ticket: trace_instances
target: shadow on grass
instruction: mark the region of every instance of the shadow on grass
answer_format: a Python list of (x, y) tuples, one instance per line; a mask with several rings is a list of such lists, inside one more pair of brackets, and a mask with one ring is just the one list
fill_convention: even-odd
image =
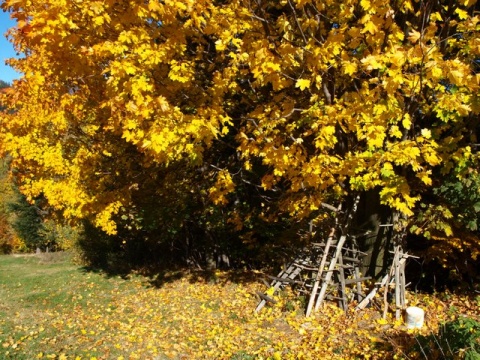
[(233, 269), (223, 270), (213, 269), (209, 270), (193, 269), (186, 266), (181, 267), (177, 266), (176, 269), (165, 269), (154, 271), (139, 273), (149, 279), (148, 283), (150, 287), (160, 288), (166, 284), (174, 282), (181, 279), (187, 279), (189, 283), (193, 284), (198, 283), (208, 283), (223, 286), (229, 283), (240, 284), (257, 283), (261, 283), (261, 277), (257, 272), (240, 269)]
[[(261, 278), (252, 271), (246, 271), (243, 258), (237, 259), (238, 263), (230, 258), (231, 267), (220, 270), (207, 268), (205, 259), (197, 261), (194, 265), (188, 265), (184, 254), (177, 250), (173, 249), (167, 244), (154, 244), (148, 243), (136, 246), (132, 241), (131, 247), (123, 247), (122, 242), (107, 236), (94, 237), (90, 235), (82, 239), (79, 243), (79, 258), (84, 266), (81, 271), (101, 273), (108, 277), (120, 277), (127, 280), (134, 276), (143, 276), (146, 280), (147, 286), (158, 287), (186, 277), (190, 283), (200, 282), (219, 283), (244, 283), (261, 282)], [(252, 268), (256, 266), (251, 264)]]
[(240, 284), (257, 283), (262, 283), (262, 275), (255, 271), (242, 268), (216, 269), (204, 269), (194, 268), (184, 264), (180, 261), (173, 261), (171, 257), (170, 260), (147, 264), (130, 264), (124, 260), (110, 261), (94, 265), (85, 265), (80, 268), (82, 272), (91, 272), (104, 275), (109, 278), (119, 277), (125, 280), (129, 280), (133, 277), (143, 277), (147, 286), (150, 287), (160, 288), (167, 284), (183, 279), (187, 279), (189, 283), (206, 283), (217, 284), (221, 286), (230, 283)]
[(204, 282), (213, 283), (223, 285), (227, 283), (232, 283), (239, 284), (257, 282), (261, 281), (261, 277), (256, 273), (252, 271), (248, 271), (243, 269), (231, 269), (226, 271), (210, 270), (195, 270), (189, 272), (189, 283)]
[(224, 286), (230, 283), (238, 284), (261, 283), (263, 277), (256, 272), (240, 269), (218, 270), (202, 270), (189, 268), (188, 266), (178, 266), (163, 268), (156, 267), (154, 271), (152, 268), (130, 268), (124, 267), (112, 269), (111, 267), (107, 268), (90, 266), (84, 266), (79, 269), (85, 273), (91, 272), (103, 275), (108, 278), (119, 277), (126, 281), (138, 276), (143, 277), (146, 287), (160, 288), (167, 284), (183, 279), (186, 279), (190, 284), (201, 283), (206, 283), (215, 284), (220, 286)]

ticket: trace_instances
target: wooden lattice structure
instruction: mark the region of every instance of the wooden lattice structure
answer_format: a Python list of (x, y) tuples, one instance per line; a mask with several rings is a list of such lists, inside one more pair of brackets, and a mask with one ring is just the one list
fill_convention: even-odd
[(390, 271), (382, 278), (381, 282), (376, 283), (375, 285), (368, 295), (356, 305), (356, 310), (364, 309), (372, 300), (380, 288), (384, 288), (384, 305), (383, 318), (385, 318), (389, 307), (388, 304), (388, 295), (391, 287), (394, 287), (395, 301), (395, 312), (397, 320), (401, 318), (401, 315), (406, 306), (405, 297), (405, 290), (407, 285), (405, 281), (405, 269), (407, 258), (416, 258), (416, 257), (403, 252), (402, 246), (396, 245), (393, 253), (394, 257)]
[[(345, 215), (342, 226), (337, 219), (336, 225), (332, 228), (328, 237), (324, 242), (310, 244), (307, 248), (302, 249), (296, 259), (285, 267), (277, 276), (268, 276), (272, 280), (266, 293), (257, 293), (261, 299), (256, 309), (257, 313), (269, 302), (274, 303), (273, 295), (287, 285), (294, 286), (298, 292), (307, 296), (309, 300), (306, 310), (306, 316), (310, 316), (313, 311), (317, 311), (325, 300), (336, 300), (342, 309), (347, 310), (349, 302), (355, 299), (358, 304), (355, 309), (359, 310), (365, 308), (371, 301), (380, 288), (384, 288), (385, 302), (385, 314), (388, 308), (387, 294), (391, 286), (395, 286), (396, 317), (400, 317), (401, 312), (405, 307), (405, 263), (409, 255), (403, 253), (401, 245), (395, 245), (393, 255), (393, 264), (389, 273), (385, 275), (381, 282), (375, 284), (372, 290), (367, 294), (363, 294), (363, 282), (372, 278), (361, 275), (362, 260), (366, 254), (359, 250), (356, 241), (358, 234), (353, 234), (350, 230), (350, 223), (358, 203), (358, 197), (350, 212)], [(330, 206), (329, 209), (334, 209), (337, 213), (341, 213), (341, 207), (335, 208)]]

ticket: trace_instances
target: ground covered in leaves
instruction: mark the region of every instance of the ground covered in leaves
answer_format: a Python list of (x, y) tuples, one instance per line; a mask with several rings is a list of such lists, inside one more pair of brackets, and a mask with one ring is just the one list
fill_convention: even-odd
[[(110, 277), (71, 264), (67, 259), (55, 260), (36, 256), (26, 257), (0, 256), (0, 358), (5, 359), (298, 359), (356, 359), (421, 358), (421, 353), (415, 350), (416, 334), (405, 330), (401, 321), (381, 320), (381, 308), (374, 306), (360, 312), (349, 311), (346, 315), (333, 304), (327, 304), (311, 318), (304, 317), (305, 302), (288, 290), (279, 295), (275, 305), (266, 307), (257, 315), (254, 310), (258, 300), (255, 291), (264, 291), (265, 287), (256, 273), (202, 272), (176, 272), (161, 274), (154, 278), (136, 276), (128, 278)], [(423, 307), (427, 312), (426, 325), (421, 333), (436, 332), (440, 323), (462, 314), (478, 318), (480, 298), (447, 294), (435, 296), (409, 294), (410, 304)]]

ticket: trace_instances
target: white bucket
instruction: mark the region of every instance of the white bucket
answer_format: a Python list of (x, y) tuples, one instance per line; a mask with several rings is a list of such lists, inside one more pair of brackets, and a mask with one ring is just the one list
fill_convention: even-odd
[(407, 329), (420, 328), (423, 326), (424, 320), (424, 310), (420, 308), (416, 307), (408, 307), (406, 310), (406, 323)]

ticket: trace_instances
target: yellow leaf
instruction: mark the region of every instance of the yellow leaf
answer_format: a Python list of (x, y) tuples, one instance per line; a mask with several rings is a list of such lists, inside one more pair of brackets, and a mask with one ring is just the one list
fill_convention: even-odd
[(305, 89), (310, 87), (310, 80), (306, 79), (298, 79), (296, 83), (295, 87), (298, 88), (303, 91)]
[(94, 24), (98, 26), (103, 25), (105, 21), (104, 17), (102, 16), (97, 16), (92, 20), (94, 20)]
[(215, 42), (215, 47), (217, 51), (222, 51), (226, 49), (226, 46), (224, 42), (220, 39)]
[(402, 5), (402, 12), (410, 11), (413, 12), (414, 10), (414, 6), (413, 8), (412, 1), (410, 0), (406, 0), (408, 1), (404, 1)]
[(364, 64), (369, 71), (375, 69), (380, 69), (382, 68), (382, 64), (377, 61), (378, 60), (377, 56), (371, 55), (369, 55), (367, 56), (361, 60), (362, 64)]
[(416, 174), (416, 177), (420, 179), (423, 183), (427, 185), (431, 185), (432, 183), (432, 181), (430, 177), (431, 171), (424, 171)]
[(160, 96), (157, 98), (157, 102), (160, 106), (161, 111), (163, 111), (164, 112), (169, 110), (170, 106), (167, 100), (164, 96)]
[(378, 31), (378, 28), (374, 22), (370, 20), (366, 23), (364, 28), (362, 31), (362, 33), (366, 33), (367, 32), (373, 35)]
[(443, 20), (440, 13), (439, 12), (435, 12), (430, 15), (430, 20), (433, 21), (443, 21)]
[(361, 0), (360, 2), (360, 6), (365, 10), (367, 11), (371, 8), (371, 4), (370, 0)]
[(455, 11), (456, 15), (457, 14), (459, 18), (463, 20), (468, 18), (468, 15), (467, 11), (463, 10), (459, 8), (458, 7)]
[(446, 235), (448, 236), (452, 236), (453, 234), (453, 232), (450, 225), (446, 224), (445, 228), (443, 229)]
[(262, 68), (267, 72), (272, 73), (270, 72), (280, 71), (281, 67), (280, 68), (280, 64), (271, 62), (267, 62), (263, 64)]
[(276, 351), (273, 355), (273, 359), (276, 360), (281, 360), (282, 358), (281, 352), (280, 351)]
[(411, 30), (409, 33), (408, 39), (411, 43), (415, 44), (420, 38), (421, 37), (421, 33), (415, 30)]
[(393, 125), (395, 126), (392, 126), (389, 133), (391, 137), (401, 138), (403, 135), (398, 126), (397, 125)]
[(436, 79), (440, 79), (443, 75), (442, 69), (441, 69), (435, 65), (431, 70), (431, 77)]
[(156, 12), (160, 12), (161, 10), (161, 6), (160, 8), (159, 2), (155, 1), (149, 1), (148, 3), (148, 7), (150, 11)]
[(402, 121), (402, 124), (405, 129), (410, 129), (412, 124), (410, 115), (409, 114), (405, 114), (405, 115)]
[(449, 76), (450, 74), (449, 79), (453, 82), (457, 84), (462, 84), (463, 78), (464, 78), (464, 74), (462, 71), (458, 70), (451, 70)]
[(394, 30), (393, 34), (398, 40), (403, 41), (405, 36), (404, 37), (404, 32), (399, 30), (395, 31)]
[(357, 68), (357, 67), (356, 63), (352, 62), (346, 62), (344, 65), (344, 73), (347, 75), (352, 75), (356, 72)]
[(427, 129), (425, 129), (425, 128), (421, 130), (421, 132), (422, 136), (426, 138), (426, 139), (430, 139), (431, 137), (431, 130)]

